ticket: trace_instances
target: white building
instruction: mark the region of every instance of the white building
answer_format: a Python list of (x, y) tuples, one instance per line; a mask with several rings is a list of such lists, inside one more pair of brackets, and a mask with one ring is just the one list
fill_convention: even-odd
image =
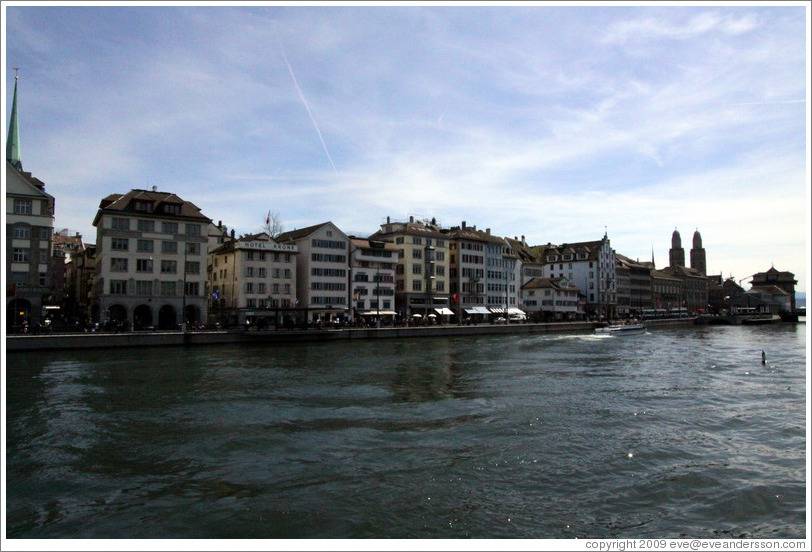
[(48, 306), (52, 285), (52, 256), (54, 216), (54, 198), (44, 191), (45, 185), (29, 173), (18, 170), (7, 160), (6, 167), (6, 282), (7, 328), (9, 333), (22, 331), (25, 325), (35, 325), (41, 322), (43, 307)]
[(278, 243), (298, 245), (297, 267), (296, 306), (304, 311), (308, 323), (342, 321), (349, 317), (349, 241), (349, 237), (331, 222), (326, 222), (309, 227), (280, 234), (277, 238)]
[(160, 192), (154, 187), (152, 191), (135, 189), (125, 194), (113, 194), (102, 200), (93, 224), (97, 229), (96, 249), (97, 265), (93, 288), (92, 318), (104, 328), (113, 329), (179, 329), (184, 323), (197, 324), (207, 320), (206, 279), (207, 230), (211, 222), (195, 205), (169, 192)]
[(550, 321), (570, 321), (581, 317), (583, 313), (579, 311), (578, 289), (570, 284), (565, 278), (533, 278), (522, 286), (522, 307), (533, 321), (545, 322)]
[(209, 324), (250, 326), (262, 329), (286, 324), (293, 315), (296, 293), (298, 245), (290, 244), (281, 244), (275, 241), (265, 232), (229, 240), (209, 254), (208, 265), (208, 304)]
[(616, 260), (607, 235), (605, 234), (602, 240), (559, 245), (549, 244), (533, 248), (540, 262), (544, 263), (544, 277), (552, 279), (557, 278), (565, 278), (571, 284), (577, 287), (586, 300), (585, 311), (588, 317), (605, 317), (613, 319), (617, 316)]

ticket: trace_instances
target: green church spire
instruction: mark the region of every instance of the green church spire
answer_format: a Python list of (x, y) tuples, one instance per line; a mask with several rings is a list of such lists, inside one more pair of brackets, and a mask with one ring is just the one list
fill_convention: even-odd
[(22, 168), (20, 150), (20, 141), (17, 108), (17, 85), (18, 77), (16, 73), (18, 68), (15, 67), (15, 82), (11, 114), (7, 140), (6, 155), (7, 160), (20, 172)]

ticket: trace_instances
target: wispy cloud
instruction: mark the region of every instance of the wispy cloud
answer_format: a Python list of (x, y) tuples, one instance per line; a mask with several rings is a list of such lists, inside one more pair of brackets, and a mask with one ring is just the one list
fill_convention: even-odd
[[(91, 223), (100, 199), (110, 193), (155, 185), (193, 201), (210, 217), (244, 232), (255, 231), (269, 209), (279, 212), (287, 229), (329, 220), (354, 231), (375, 231), (383, 218), (421, 214), (451, 225), (464, 220), (503, 235), (525, 235), (536, 243), (593, 239), (607, 228), (619, 253), (665, 258), (674, 226), (689, 235), (697, 226), (705, 239), (710, 270), (750, 274), (772, 261), (800, 275), (805, 222), (807, 107), (805, 9), (738, 6), (620, 7), (190, 7), (7, 7), (6, 46), (8, 64), (22, 67), (21, 113), (25, 167), (44, 180), (57, 199), (57, 225), (94, 235)], [(765, 212), (778, 213), (768, 228), (757, 222)], [(779, 244), (796, 244), (773, 259)]]

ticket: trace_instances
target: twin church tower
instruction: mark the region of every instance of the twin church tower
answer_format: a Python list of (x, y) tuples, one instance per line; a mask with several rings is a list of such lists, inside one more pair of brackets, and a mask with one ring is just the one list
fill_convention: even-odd
[[(694, 269), (704, 276), (707, 276), (706, 267), (706, 255), (705, 250), (702, 246), (701, 234), (696, 230), (693, 236), (692, 248), (690, 252), (690, 268)], [(669, 251), (669, 266), (673, 267), (678, 266), (685, 267), (685, 251), (682, 246), (679, 232), (675, 229), (672, 235), (671, 248)]]

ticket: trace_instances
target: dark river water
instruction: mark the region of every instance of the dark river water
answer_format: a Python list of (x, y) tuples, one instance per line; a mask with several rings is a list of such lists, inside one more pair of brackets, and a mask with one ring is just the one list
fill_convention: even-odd
[(534, 539), (617, 538), (806, 538), (806, 325), (781, 324), (755, 327), (697, 327), (657, 330), (631, 336), (559, 335), (430, 338), (303, 344), (28, 353), (9, 353), (6, 359), (7, 538), (353, 538), (511, 538)]

